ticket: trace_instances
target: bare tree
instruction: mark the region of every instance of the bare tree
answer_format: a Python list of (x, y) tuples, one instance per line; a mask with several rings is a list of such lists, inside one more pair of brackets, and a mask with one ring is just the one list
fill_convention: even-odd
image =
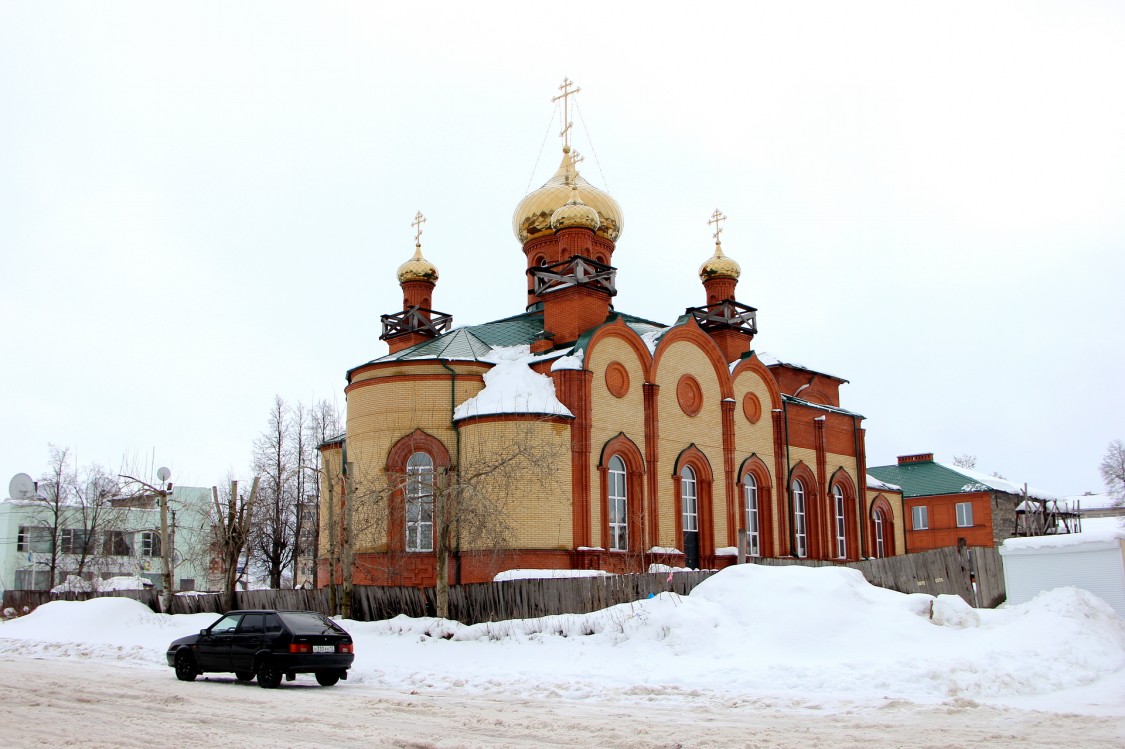
[(1110, 442), (1100, 464), (1100, 471), (1107, 491), (1115, 500), (1115, 505), (1125, 505), (1125, 444), (1119, 438)]
[(961, 455), (955, 456), (953, 462), (955, 466), (962, 468), (971, 469), (975, 468), (977, 461), (976, 455), (966, 454)]
[[(448, 617), (450, 570), (457, 571), (464, 550), (500, 555), (512, 545), (513, 527), (510, 518), (515, 501), (548, 489), (555, 479), (550, 467), (560, 463), (566, 448), (546, 443), (529, 432), (515, 434), (505, 440), (472, 443), (449, 469), (398, 474), (348, 464), (342, 518), (328, 518), (328, 523), (338, 522), (342, 540), (341, 561), (344, 571), (344, 596), (347, 600), (349, 572), (354, 566), (355, 540), (373, 528), (385, 533), (391, 517), (390, 505), (396, 496), (406, 504), (407, 518), (431, 519), (436, 584), (435, 600), (438, 617)], [(382, 557), (390, 568), (414, 552), (388, 552)]]
[(51, 445), (49, 449), (48, 470), (42, 474), (34, 497), (26, 501), (34, 507), (22, 543), (34, 564), (47, 566), (47, 588), (55, 587), (67, 573), (83, 577), (96, 565), (101, 549), (97, 539), (112, 528), (117, 517), (110, 508), (109, 500), (118, 496), (122, 490), (115, 477), (103, 467), (96, 464), (80, 469), (72, 465), (72, 456), (68, 448)]
[(271, 588), (281, 589), (283, 575), (293, 562), (295, 542), (295, 520), (298, 509), (293, 483), (300, 471), (291, 447), (290, 408), (280, 396), (276, 396), (269, 415), (267, 428), (254, 443), (252, 468), (255, 474), (263, 478), (252, 539), (252, 557), (264, 568)]
[(229, 489), (221, 493), (217, 487), (212, 487), (213, 504), (212, 509), (213, 548), (223, 576), (224, 604), (228, 610), (235, 608), (234, 596), (239, 575), (239, 560), (250, 538), (260, 478), (255, 476), (248, 496), (240, 494), (237, 481), (231, 481)]

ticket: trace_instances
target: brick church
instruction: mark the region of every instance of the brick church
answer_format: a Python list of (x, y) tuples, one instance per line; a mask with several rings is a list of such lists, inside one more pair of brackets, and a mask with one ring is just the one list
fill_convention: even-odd
[(488, 581), (501, 571), (520, 568), (640, 572), (655, 564), (694, 568), (722, 568), (745, 556), (850, 560), (903, 553), (902, 495), (866, 476), (863, 417), (840, 406), (840, 378), (756, 353), (757, 310), (736, 295), (741, 268), (721, 244), (721, 213), (714, 212), (714, 249), (701, 249), (698, 296), (668, 314), (672, 324), (643, 319), (615, 306), (620, 280), (613, 264), (626, 221), (615, 199), (583, 178), (569, 142), (568, 99), (575, 92), (567, 81), (561, 88), (564, 120), (561, 163), (552, 178), (517, 204), (512, 227), (525, 261), (512, 264), (511, 283), (527, 285), (527, 308), (505, 319), (458, 328), (440, 308), (439, 272), (422, 253), (420, 213), (413, 256), (398, 268), (402, 310), (381, 316), (388, 353), (347, 371), (346, 433), (320, 446), (329, 480), (322, 485), (319, 584), (351, 563), (355, 584), (433, 585), (440, 559), (452, 584)]

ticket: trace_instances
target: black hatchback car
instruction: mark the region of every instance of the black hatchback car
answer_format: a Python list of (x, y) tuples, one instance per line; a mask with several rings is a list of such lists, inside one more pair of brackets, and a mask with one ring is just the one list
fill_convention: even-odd
[(307, 611), (231, 611), (200, 633), (175, 640), (167, 649), (167, 661), (181, 681), (192, 681), (202, 673), (233, 672), (239, 681), (250, 681), (256, 677), (261, 688), (277, 688), (283, 677), (292, 681), (298, 673), (313, 673), (321, 686), (330, 686), (347, 677), (347, 670), (354, 661), (354, 646), (350, 635), (336, 623), (319, 613)]

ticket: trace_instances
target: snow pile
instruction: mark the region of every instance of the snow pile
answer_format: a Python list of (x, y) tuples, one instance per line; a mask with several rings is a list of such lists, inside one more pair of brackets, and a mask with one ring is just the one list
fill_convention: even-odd
[(117, 576), (101, 580), (92, 580), (88, 581), (76, 575), (68, 575), (67, 580), (51, 589), (53, 593), (72, 592), (112, 591), (123, 590), (141, 590), (153, 587), (152, 583), (147, 579), (136, 576)]
[[(371, 686), (408, 692), (514, 695), (524, 698), (617, 700), (622, 702), (701, 701), (716, 705), (761, 698), (825, 705), (885, 705), (894, 700), (927, 703), (982, 701), (1080, 711), (1125, 693), (1125, 621), (1094, 595), (1070, 587), (1051, 591), (1026, 604), (999, 610), (973, 610), (954, 597), (903, 594), (873, 587), (851, 569), (742, 565), (722, 570), (684, 597), (669, 593), (591, 613), (467, 625), (445, 620), (400, 617), (380, 622), (343, 622), (356, 641), (356, 658), (348, 688)], [(109, 659), (166, 669), (163, 650), (172, 639), (211, 624), (216, 615), (164, 616), (128, 599), (98, 599), (81, 603), (52, 602), (21, 619), (0, 624), (0, 654)]]
[(484, 388), (475, 396), (461, 403), (454, 411), (454, 420), (476, 416), (514, 413), (574, 416), (557, 398), (551, 377), (532, 371), (528, 365), (534, 358), (528, 345), (519, 346), (495, 348), (482, 359), (495, 365), (484, 374)]
[(600, 570), (543, 569), (513, 569), (498, 573), (492, 580), (499, 582), (523, 579), (551, 579), (585, 577), (595, 577), (606, 576), (611, 573)]

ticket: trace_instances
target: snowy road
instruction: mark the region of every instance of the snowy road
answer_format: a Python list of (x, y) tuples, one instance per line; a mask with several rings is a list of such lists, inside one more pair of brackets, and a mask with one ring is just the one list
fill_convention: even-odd
[(1125, 722), (1121, 718), (1050, 714), (955, 703), (931, 707), (895, 702), (885, 707), (845, 711), (821, 710), (814, 704), (785, 704), (778, 701), (739, 699), (721, 707), (712, 700), (693, 701), (690, 696), (648, 702), (640, 695), (630, 702), (563, 699), (540, 700), (433, 693), (410, 694), (346, 682), (326, 690), (306, 676), (272, 691), (219, 676), (188, 683), (178, 682), (170, 671), (76, 659), (41, 659), (6, 656), (0, 659), (0, 736), (5, 747), (149, 747), (159, 745), (182, 747), (400, 747), (412, 749), (463, 749), (471, 747), (627, 747), (631, 748), (826, 747), (910, 747), (920, 749), (980, 747), (1104, 747), (1125, 745)]

